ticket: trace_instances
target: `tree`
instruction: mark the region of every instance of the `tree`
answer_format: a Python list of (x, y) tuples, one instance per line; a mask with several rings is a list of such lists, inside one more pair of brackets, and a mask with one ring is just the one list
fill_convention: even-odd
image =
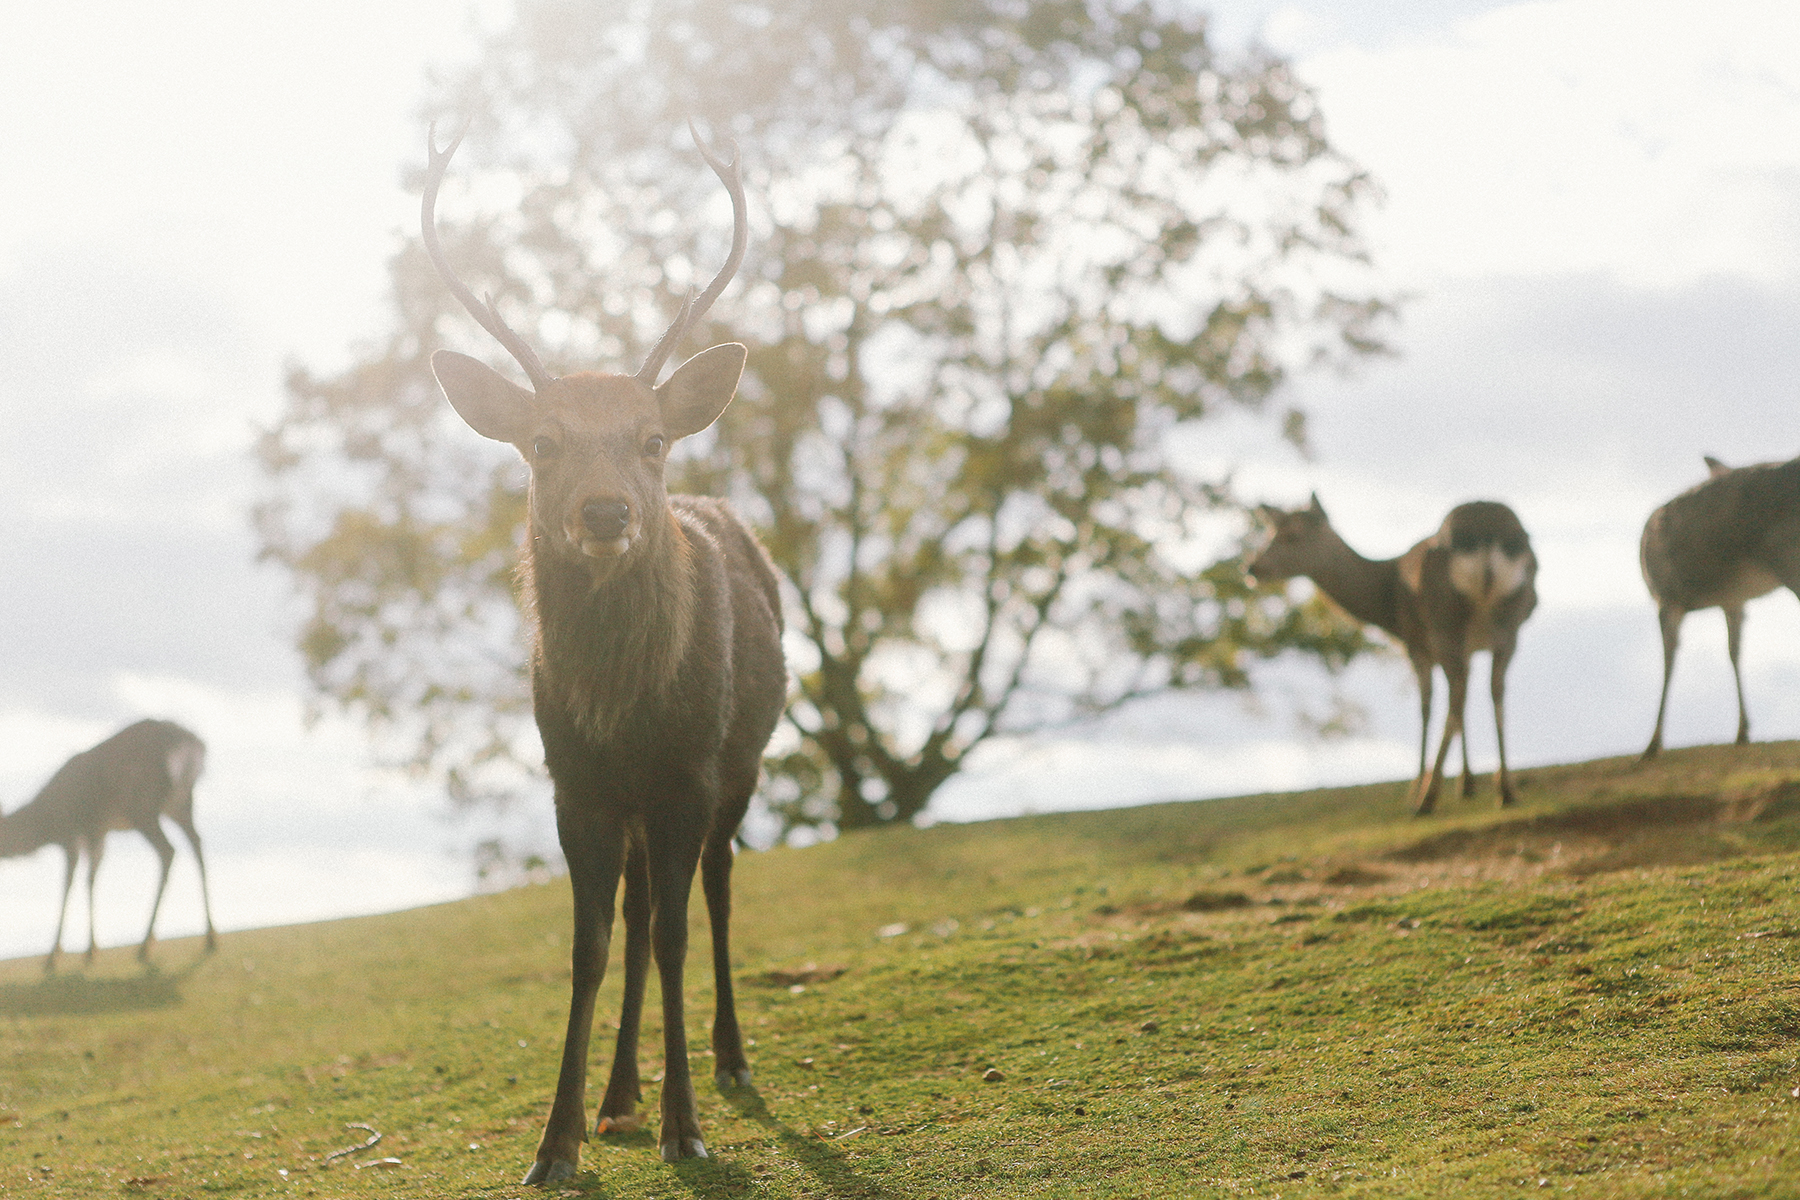
[[(1226, 480), (1199, 477), (1179, 446), (1205, 418), (1232, 409), (1266, 411), (1292, 368), (1377, 353), (1389, 303), (1370, 292), (1355, 220), (1373, 185), (1329, 145), (1314, 97), (1275, 56), (1220, 57), (1198, 15), (1147, 0), (781, 1), (727, 6), (696, 0), (606, 6), (527, 0), (470, 71), (442, 82), (428, 109), (447, 122), (474, 118), (462, 221), (444, 198), (448, 250), (552, 365), (630, 370), (690, 281), (710, 273), (729, 225), (715, 182), (677, 132), (688, 115), (741, 140), (756, 224), (746, 269), (687, 350), (734, 338), (752, 347), (740, 397), (713, 432), (691, 440), (678, 484), (734, 497), (791, 585), (789, 652), (797, 684), (767, 801), (789, 824), (910, 821), (983, 741), (1095, 716), (1166, 688), (1247, 687), (1250, 659), (1295, 650), (1338, 666), (1366, 644), (1328, 609), (1250, 590), (1224, 533), (1237, 509)], [(400, 732), (463, 800), (518, 786), (503, 769), (530, 757), (511, 570), (524, 473), (448, 418), (425, 361), (434, 346), (489, 344), (451, 305), (411, 242), (393, 261), (396, 326), (384, 345), (338, 377), (292, 371), (286, 415), (260, 442), (270, 490), (257, 515), (265, 554), (286, 566), (313, 608), (299, 641), (317, 696)], [(1273, 415), (1297, 445), (1305, 424), (1291, 408)]]

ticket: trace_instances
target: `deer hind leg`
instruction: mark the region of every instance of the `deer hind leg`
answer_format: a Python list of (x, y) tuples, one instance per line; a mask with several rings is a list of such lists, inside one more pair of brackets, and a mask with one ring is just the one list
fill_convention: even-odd
[(1461, 769), (1460, 792), (1464, 799), (1473, 798), (1477, 793), (1476, 778), (1472, 772), (1469, 755), (1469, 748), (1465, 726), (1458, 739), (1461, 759)]
[(1494, 646), (1491, 653), (1490, 681), (1499, 763), (1496, 780), (1501, 806), (1512, 806), (1516, 801), (1507, 760), (1505, 734), (1504, 701), (1506, 672), (1515, 649), (1515, 642), (1508, 640)]
[(523, 1181), (527, 1184), (546, 1184), (574, 1177), (586, 1131), (584, 1114), (586, 1067), (596, 994), (605, 972), (624, 848), (623, 832), (613, 821), (591, 814), (571, 813), (572, 804), (565, 795), (558, 798), (559, 837), (570, 872), (574, 913), (571, 1002), (556, 1095), (534, 1163)]
[(1658, 616), (1663, 650), (1663, 679), (1655, 726), (1652, 737), (1639, 762), (1644, 762), (1656, 756), (1662, 748), (1664, 723), (1673, 667), (1679, 643), (1679, 633), (1685, 610), (1669, 605), (1659, 606)]
[(217, 942), (211, 910), (207, 871), (204, 859), (201, 840), (190, 817), (177, 816), (173, 818), (189, 843), (198, 864), (206, 926), (205, 948), (207, 953), (213, 953), (216, 949)]
[(700, 853), (702, 832), (672, 820), (668, 825), (649, 831), (649, 876), (652, 899), (651, 942), (659, 977), (664, 1029), (664, 1078), (661, 1101), (660, 1153), (665, 1161), (709, 1157), (700, 1130), (688, 1056), (683, 993), (683, 979), (688, 929), (688, 900)]
[(625, 857), (623, 914), (625, 935), (623, 995), (619, 1028), (608, 1086), (596, 1119), (595, 1133), (635, 1131), (641, 1124), (636, 1111), (641, 1098), (638, 1053), (642, 1006), (650, 959), (650, 924), (651, 902), (646, 851), (641, 840), (632, 840)]
[[(1419, 766), (1411, 791), (1411, 798), (1415, 804), (1422, 804), (1427, 779), (1426, 770), (1433, 697), (1434, 677), (1434, 667), (1431, 661), (1413, 657), (1412, 662), (1418, 685), (1421, 712), (1420, 731)], [(1421, 807), (1416, 810), (1421, 814), (1430, 811), (1429, 807)]]
[(66, 918), (66, 912), (79, 858), (79, 843), (63, 845), (66, 860), (65, 869), (65, 877), (55, 936), (52, 948), (45, 962), (46, 974), (54, 972), (61, 948)]
[(1740, 667), (1740, 653), (1744, 620), (1744, 610), (1741, 606), (1724, 608), (1728, 637), (1728, 653), (1734, 677), (1739, 719), (1735, 745), (1746, 745), (1750, 743), (1749, 723)]
[(1462, 735), (1468, 676), (1468, 663), (1466, 659), (1451, 658), (1444, 665), (1449, 694), (1445, 722), (1435, 760), (1427, 776), (1422, 782), (1421, 796), (1416, 811), (1418, 815), (1425, 815), (1433, 810), (1452, 739)]
[(150, 951), (155, 939), (154, 934), (155, 925), (171, 870), (175, 853), (173, 846), (160, 826), (159, 818), (153, 816), (149, 824), (140, 827), (140, 831), (151, 844), (160, 859), (159, 880), (153, 901), (145, 937), (138, 950), (137, 956), (140, 962), (148, 963)]
[(729, 929), (731, 906), (730, 886), (733, 863), (732, 833), (716, 826), (703, 851), (701, 867), (703, 886), (709, 914), (716, 1002), (712, 1041), (715, 1059), (715, 1082), (719, 1087), (748, 1086), (752, 1083), (752, 1073), (744, 1051), (741, 1032), (735, 1010), (735, 996), (730, 964)]
[(88, 843), (87, 893), (88, 897), (88, 923), (89, 943), (85, 956), (85, 962), (90, 964), (94, 961), (97, 945), (95, 926), (96, 920), (95, 916), (96, 902), (95, 886), (96, 878), (103, 856), (105, 835), (103, 833)]

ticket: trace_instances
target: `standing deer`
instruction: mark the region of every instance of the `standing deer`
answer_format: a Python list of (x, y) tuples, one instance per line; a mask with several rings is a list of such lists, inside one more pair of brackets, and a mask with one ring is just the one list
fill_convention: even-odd
[[(1260, 583), (1306, 575), (1354, 618), (1380, 628), (1403, 643), (1419, 684), (1422, 723), (1418, 777), (1412, 790), (1419, 816), (1432, 812), (1452, 738), (1462, 736), (1463, 795), (1475, 794), (1463, 725), (1470, 659), (1478, 649), (1491, 651), (1490, 679), (1499, 754), (1498, 785), (1501, 805), (1513, 805), (1515, 797), (1506, 758), (1504, 730), (1504, 685), (1520, 627), (1536, 606), (1536, 561), (1525, 529), (1509, 507), (1493, 501), (1473, 501), (1453, 508), (1438, 531), (1393, 560), (1368, 560), (1350, 548), (1333, 529), (1315, 493), (1308, 508), (1287, 512), (1264, 505), (1261, 511), (1275, 528), (1271, 541), (1249, 566), (1249, 574)], [(1441, 666), (1449, 686), (1449, 707), (1435, 763), (1426, 771), (1434, 672)]]
[(709, 152), (694, 133), (700, 152), (732, 196), (735, 234), (728, 262), (697, 301), (690, 297), (637, 374), (548, 375), (531, 348), (455, 277), (438, 246), (433, 213), (436, 194), (461, 135), (440, 153), (429, 138), (429, 171), (422, 203), (422, 240), (444, 284), (525, 370), (533, 388), (523, 389), (473, 358), (442, 349), (432, 355), (433, 371), (456, 412), (480, 435), (514, 445), (530, 464), (529, 519), (520, 572), (534, 626), (533, 697), (573, 892), (572, 996), (557, 1091), (527, 1184), (548, 1184), (574, 1175), (585, 1136), (584, 1087), (595, 996), (607, 964), (617, 888), (624, 878), (624, 993), (615, 1056), (595, 1132), (636, 1128), (640, 1091), (636, 1046), (649, 957), (653, 953), (660, 980), (665, 1056), (660, 1145), (664, 1160), (705, 1156), (688, 1059), (682, 992), (689, 890), (698, 863), (710, 919), (717, 1002), (712, 1037), (718, 1085), (747, 1085), (751, 1077), (735, 1012), (728, 936), (733, 839), (759, 777), (761, 757), (785, 700), (777, 578), (761, 546), (719, 500), (667, 494), (663, 473), (671, 443), (709, 427), (732, 399), (748, 354), (739, 343), (716, 345), (687, 360), (660, 386), (655, 379), (678, 340), (724, 288), (743, 258), (748, 223), (736, 152), (728, 165)]
[(66, 761), (30, 802), (0, 819), (0, 858), (22, 855), (53, 843), (62, 846), (67, 864), (55, 939), (44, 968), (53, 972), (61, 949), (67, 906), (79, 856), (86, 854), (89, 939), (86, 960), (91, 963), (95, 953), (94, 886), (108, 832), (135, 828), (151, 843), (161, 862), (161, 872), (145, 936), (137, 957), (148, 962), (155, 924), (175, 853), (160, 823), (166, 815), (183, 831), (199, 866), (206, 923), (206, 950), (216, 949), (202, 846), (193, 822), (193, 790), (204, 765), (205, 746), (197, 736), (173, 722), (143, 719)]
[(1749, 743), (1749, 725), (1739, 663), (1745, 603), (1784, 585), (1800, 596), (1800, 459), (1733, 469), (1706, 455), (1709, 478), (1655, 510), (1648, 519), (1640, 543), (1640, 563), (1645, 582), (1658, 609), (1663, 651), (1663, 680), (1654, 733), (1641, 759), (1649, 760), (1661, 751), (1668, 695), (1682, 621), (1689, 612), (1717, 606), (1724, 612), (1739, 715), (1736, 745)]

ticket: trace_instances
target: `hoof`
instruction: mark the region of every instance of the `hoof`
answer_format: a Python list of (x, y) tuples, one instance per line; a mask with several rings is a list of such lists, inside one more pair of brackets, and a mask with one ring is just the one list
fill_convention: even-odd
[(522, 1181), (524, 1185), (544, 1186), (572, 1178), (576, 1175), (576, 1163), (564, 1160), (537, 1160)]
[(664, 1143), (661, 1147), (661, 1156), (664, 1162), (676, 1162), (686, 1158), (709, 1158), (708, 1152), (701, 1138), (693, 1137), (670, 1143)]
[(596, 1135), (612, 1133), (633, 1133), (643, 1129), (643, 1119), (635, 1114), (622, 1114), (620, 1115), (599, 1115), (596, 1121), (595, 1130)]
[(751, 1071), (747, 1066), (735, 1070), (727, 1069), (721, 1069), (715, 1072), (715, 1083), (721, 1089), (728, 1089), (734, 1087), (748, 1087), (752, 1086), (753, 1076)]

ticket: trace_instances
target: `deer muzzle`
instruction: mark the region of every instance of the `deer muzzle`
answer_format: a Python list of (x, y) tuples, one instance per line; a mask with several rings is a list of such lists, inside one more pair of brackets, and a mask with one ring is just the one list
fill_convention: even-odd
[(583, 554), (591, 558), (603, 558), (621, 556), (629, 549), (631, 542), (632, 511), (630, 505), (622, 499), (597, 499), (585, 502), (580, 509), (580, 527), (575, 540)]

